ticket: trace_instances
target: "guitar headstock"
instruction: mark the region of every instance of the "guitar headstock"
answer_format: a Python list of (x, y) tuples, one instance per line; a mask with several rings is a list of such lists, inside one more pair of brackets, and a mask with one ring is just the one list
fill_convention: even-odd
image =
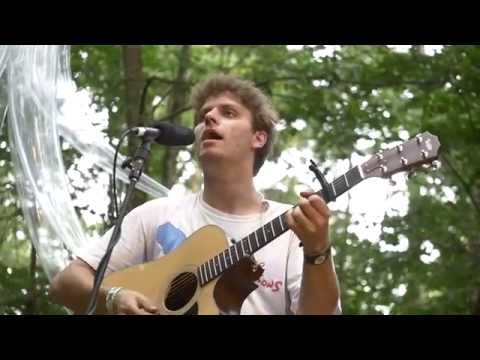
[(433, 163), (438, 157), (438, 152), (440, 144), (437, 136), (433, 135), (428, 132), (424, 132), (398, 146), (377, 154), (361, 165), (362, 170), (365, 178), (372, 177), (382, 177), (387, 178), (398, 172), (407, 171), (412, 171), (422, 165)]

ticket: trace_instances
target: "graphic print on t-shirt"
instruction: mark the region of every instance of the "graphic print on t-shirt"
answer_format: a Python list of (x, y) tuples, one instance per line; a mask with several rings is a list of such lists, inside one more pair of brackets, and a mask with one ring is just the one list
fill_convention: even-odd
[(167, 254), (173, 250), (181, 244), (186, 238), (185, 234), (179, 229), (174, 226), (169, 222), (159, 226), (157, 228), (155, 239), (157, 243), (161, 246), (165, 254)]

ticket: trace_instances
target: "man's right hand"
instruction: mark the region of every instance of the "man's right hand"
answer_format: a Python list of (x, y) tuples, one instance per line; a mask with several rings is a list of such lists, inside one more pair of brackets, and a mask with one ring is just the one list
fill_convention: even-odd
[[(50, 289), (50, 297), (54, 302), (65, 306), (72, 310), (76, 314), (84, 314), (91, 295), (92, 285), (94, 281), (95, 271), (91, 266), (82, 260), (76, 259), (71, 262), (64, 270), (56, 275), (52, 282)], [(112, 308), (113, 314), (137, 315), (141, 314), (150, 315), (159, 313), (157, 308), (149, 299), (139, 292), (127, 289), (122, 289), (115, 296)], [(98, 301), (97, 314), (106, 314), (106, 306), (105, 302), (108, 289), (101, 288)]]
[(119, 315), (149, 315), (158, 314), (158, 308), (145, 296), (138, 292), (126, 289), (122, 289), (115, 297), (113, 303), (113, 310), (114, 314)]

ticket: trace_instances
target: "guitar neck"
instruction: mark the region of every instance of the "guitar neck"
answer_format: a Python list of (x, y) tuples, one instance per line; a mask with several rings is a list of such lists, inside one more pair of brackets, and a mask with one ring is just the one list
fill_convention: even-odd
[[(200, 266), (198, 272), (201, 286), (205, 284), (219, 276), (226, 270), (239, 262), (242, 258), (250, 256), (263, 247), (290, 229), (285, 218), (288, 210), (261, 227)], [(328, 185), (335, 196), (338, 197), (362, 181), (363, 177), (359, 166), (351, 169)], [(323, 190), (316, 193), (325, 199)]]
[[(352, 188), (363, 180), (360, 166), (356, 166), (348, 171), (344, 174), (337, 178), (336, 178), (332, 183), (328, 184), (336, 199), (338, 197)], [(327, 198), (324, 196), (323, 189), (316, 193), (323, 198)]]

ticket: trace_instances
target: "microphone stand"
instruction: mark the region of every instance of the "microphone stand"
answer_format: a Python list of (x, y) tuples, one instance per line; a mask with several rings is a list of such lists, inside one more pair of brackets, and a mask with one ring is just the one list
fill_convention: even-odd
[(94, 285), (91, 294), (89, 305), (86, 314), (89, 315), (93, 315), (96, 309), (98, 293), (113, 250), (120, 237), (121, 231), (121, 226), (124, 218), (127, 213), (128, 205), (134, 192), (136, 183), (138, 182), (141, 176), (150, 151), (151, 143), (154, 139), (149, 136), (144, 136), (142, 139), (142, 143), (137, 149), (133, 159), (131, 157), (123, 162), (122, 168), (128, 167), (130, 170), (129, 178), (130, 182), (128, 186), (125, 198), (121, 206), (117, 220), (105, 254), (98, 265), (94, 280)]

